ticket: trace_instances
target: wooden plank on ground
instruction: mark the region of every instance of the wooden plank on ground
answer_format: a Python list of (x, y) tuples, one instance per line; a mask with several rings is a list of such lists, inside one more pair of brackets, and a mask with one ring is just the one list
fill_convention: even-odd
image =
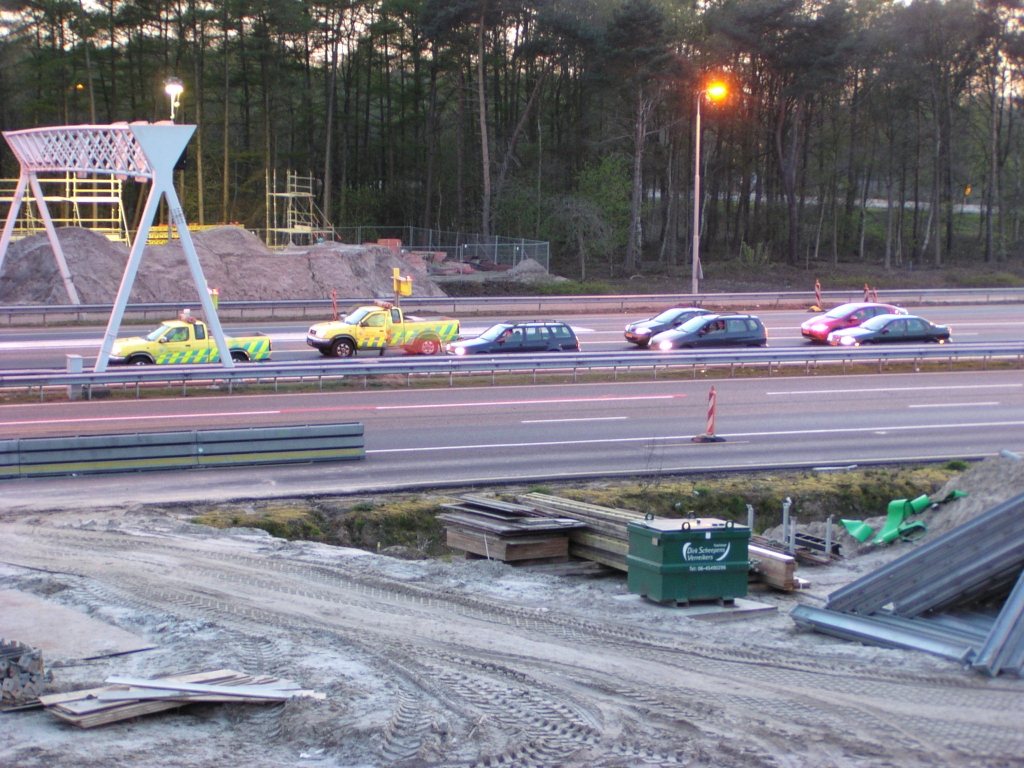
[(755, 545), (748, 545), (748, 558), (751, 563), (751, 569), (756, 574), (768, 585), (782, 590), (790, 591), (796, 588), (794, 577), (796, 566), (796, 561), (792, 556)]
[(569, 554), (575, 557), (592, 561), (623, 571), (628, 571), (625, 556), (608, 552), (608, 551), (570, 542), (569, 547)]
[(568, 556), (568, 539), (565, 533), (542, 536), (508, 538), (491, 536), (486, 534), (449, 527), (447, 531), (447, 546), (503, 562), (512, 562), (520, 560), (533, 560)]

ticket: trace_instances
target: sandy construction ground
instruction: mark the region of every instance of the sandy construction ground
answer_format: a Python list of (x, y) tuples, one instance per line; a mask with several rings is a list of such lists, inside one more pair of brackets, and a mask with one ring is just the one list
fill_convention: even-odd
[[(1024, 766), (1024, 681), (1013, 677), (987, 678), (935, 656), (854, 645), (797, 629), (787, 614), (798, 604), (822, 605), (829, 592), (893, 556), (892, 551), (870, 552), (827, 568), (800, 569), (814, 587), (794, 595), (755, 590), (750, 598), (777, 607), (777, 613), (727, 622), (699, 620), (678, 609), (654, 605), (628, 593), (623, 574), (516, 569), (494, 562), (407, 561), (357, 550), (276, 539), (253, 529), (214, 530), (164, 511), (114, 507), (101, 511), (5, 512), (0, 519), (0, 587), (82, 616), (81, 649), (65, 639), (44, 656), (59, 691), (95, 686), (111, 675), (156, 676), (219, 668), (284, 677), (326, 694), (325, 701), (300, 700), (280, 705), (200, 705), (88, 730), (66, 725), (42, 709), (3, 714), (0, 765), (34, 766), (581, 766)], [(983, 465), (980, 484), (1023, 473), (999, 461)], [(151, 649), (89, 659), (104, 642), (110, 653), (136, 645)], [(1016, 495), (1008, 483), (997, 495)]]

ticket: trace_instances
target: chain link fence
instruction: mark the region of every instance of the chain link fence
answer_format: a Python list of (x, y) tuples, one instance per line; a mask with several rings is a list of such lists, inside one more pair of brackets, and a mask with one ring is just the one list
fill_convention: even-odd
[(408, 226), (392, 227), (382, 226), (334, 227), (334, 236), (337, 241), (350, 244), (375, 243), (379, 240), (390, 239), (400, 240), (403, 249), (412, 251), (445, 252), (447, 260), (465, 263), (478, 262), (490, 262), (510, 268), (527, 259), (532, 259), (549, 271), (550, 247), (549, 242), (497, 236), (489, 236), (437, 230)]

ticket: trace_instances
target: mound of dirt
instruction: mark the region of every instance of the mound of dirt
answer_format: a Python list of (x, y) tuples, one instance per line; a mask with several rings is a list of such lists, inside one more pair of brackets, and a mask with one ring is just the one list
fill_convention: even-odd
[[(447, 295), (422, 270), (410, 264), (384, 245), (357, 246), (328, 243), (282, 252), (271, 251), (252, 233), (240, 227), (222, 226), (192, 235), (207, 284), (218, 289), (222, 300), (263, 300), (329, 298), (333, 288), (343, 298), (385, 298), (393, 296), (392, 276), (394, 267), (413, 277), (413, 296), (440, 297)], [(57, 231), (76, 288), (84, 304), (106, 304), (114, 301), (129, 253), (127, 247), (83, 228), (62, 228)], [(41, 233), (11, 244), (0, 275), (0, 304), (65, 304), (69, 303), (47, 236)], [(129, 301), (136, 302), (173, 302), (195, 300), (197, 294), (179, 240), (145, 249)]]

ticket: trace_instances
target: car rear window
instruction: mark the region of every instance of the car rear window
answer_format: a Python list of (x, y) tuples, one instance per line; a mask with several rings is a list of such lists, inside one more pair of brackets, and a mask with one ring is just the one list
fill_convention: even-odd
[(557, 338), (572, 338), (572, 333), (568, 327), (563, 325), (557, 325), (553, 326), (549, 326), (551, 333)]
[(726, 331), (732, 333), (737, 333), (746, 332), (750, 327), (747, 320), (743, 319), (732, 319), (727, 321)]
[(198, 340), (204, 340), (206, 337), (205, 330), (205, 326), (198, 324), (193, 325), (195, 332), (195, 338)]

